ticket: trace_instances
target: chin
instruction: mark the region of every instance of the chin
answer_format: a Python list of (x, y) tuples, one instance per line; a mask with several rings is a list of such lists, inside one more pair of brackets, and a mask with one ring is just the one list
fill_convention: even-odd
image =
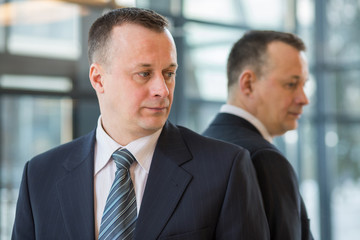
[(295, 125), (288, 126), (286, 129), (286, 131), (289, 131), (296, 130), (298, 126), (297, 124), (293, 124)]
[(150, 132), (155, 132), (160, 129), (164, 126), (166, 121), (159, 121), (155, 122), (150, 122), (144, 123), (142, 127), (146, 130)]

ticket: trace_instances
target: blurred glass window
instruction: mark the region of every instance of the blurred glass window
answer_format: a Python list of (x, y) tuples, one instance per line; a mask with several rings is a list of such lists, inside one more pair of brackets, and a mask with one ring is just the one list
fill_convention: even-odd
[(2, 95), (0, 98), (0, 120), (1, 144), (0, 179), (0, 193), (1, 231), (0, 239), (10, 239), (15, 213), (15, 207), (23, 169), (25, 162), (34, 156), (49, 149), (72, 139), (72, 100), (68, 98), (46, 97), (20, 96), (12, 96)]
[(358, 27), (360, 24), (360, 13), (359, 2), (356, 0), (329, 0), (327, 4), (327, 13), (326, 17), (328, 30), (328, 40), (326, 46), (326, 58), (331, 62), (341, 62), (348, 63), (360, 60), (360, 43), (359, 45), (360, 28)]
[(327, 113), (336, 114), (345, 114), (350, 117), (360, 117), (360, 109), (359, 105), (360, 101), (360, 83), (359, 78), (360, 74), (360, 70), (335, 70), (333, 71), (328, 71), (326, 75), (326, 105), (325, 109)]
[(206, 100), (226, 101), (227, 87), (226, 68), (227, 56), (234, 42), (241, 36), (244, 31), (234, 28), (229, 28), (203, 24), (193, 23), (190, 22), (186, 24), (184, 28), (186, 33), (186, 42), (189, 50), (186, 56), (186, 64), (188, 76), (186, 79), (186, 93), (189, 98), (200, 98)]
[(4, 75), (0, 77), (0, 87), (6, 89), (29, 90), (56, 92), (70, 92), (72, 89), (72, 84), (71, 79), (64, 77), (57, 77), (35, 76), (30, 76), (8, 75)]
[(43, 1), (39, 0), (27, 1), (18, 1), (12, 0), (11, 2), (2, 5), (0, 9), (8, 8), (7, 11), (12, 13), (7, 19), (3, 20), (9, 27), (9, 40), (8, 44), (9, 52), (13, 54), (36, 56), (42, 56), (55, 58), (72, 59), (77, 59), (80, 55), (81, 51), (80, 44), (80, 17), (84, 12), (83, 8), (77, 5), (61, 1)]
[(276, 0), (272, 1), (262, 0), (253, 0), (249, 1), (243, 0), (236, 1), (230, 0), (224, 0), (220, 1), (216, 0), (184, 0), (184, 6), (183, 13), (186, 18), (205, 21), (209, 21), (232, 24), (237, 24), (255, 27), (270, 28), (279, 28), (284, 26), (285, 12), (288, 0)]

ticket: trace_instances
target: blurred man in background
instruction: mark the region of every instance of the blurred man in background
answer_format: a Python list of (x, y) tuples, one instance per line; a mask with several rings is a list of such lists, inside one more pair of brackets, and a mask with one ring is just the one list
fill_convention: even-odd
[(224, 105), (204, 133), (205, 136), (217, 138), (243, 147), (249, 150), (256, 170), (270, 230), (271, 239), (284, 240), (297, 240), (312, 239), (307, 213), (300, 193), (297, 178), (293, 168), (284, 156), (272, 143), (273, 137), (281, 135), (288, 131), (296, 128), (304, 106), (310, 103), (304, 91), (304, 85), (308, 78), (308, 66), (304, 56), (305, 46), (302, 40), (293, 34), (273, 31), (249, 31), (239, 40), (235, 43), (229, 55), (227, 64), (228, 92), (227, 104)]

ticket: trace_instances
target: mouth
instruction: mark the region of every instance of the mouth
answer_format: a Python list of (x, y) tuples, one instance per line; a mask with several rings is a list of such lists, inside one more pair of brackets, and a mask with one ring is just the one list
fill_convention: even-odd
[(141, 106), (148, 112), (150, 113), (159, 114), (167, 113), (168, 112), (171, 105), (168, 99), (161, 99), (163, 100), (153, 101), (149, 101), (143, 104), (145, 105)]
[(164, 107), (161, 106), (157, 107), (146, 107), (146, 109), (147, 109), (154, 112), (163, 112), (167, 110), (168, 108), (169, 107)]
[(289, 112), (289, 115), (293, 116), (294, 118), (299, 119), (301, 117), (302, 113), (303, 112)]

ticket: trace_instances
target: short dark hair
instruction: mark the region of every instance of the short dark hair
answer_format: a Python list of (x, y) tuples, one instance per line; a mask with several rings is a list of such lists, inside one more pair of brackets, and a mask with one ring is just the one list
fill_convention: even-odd
[(267, 58), (267, 47), (271, 42), (279, 41), (287, 44), (291, 46), (300, 51), (305, 51), (306, 49), (304, 42), (297, 36), (291, 33), (271, 31), (266, 31), (252, 30), (245, 33), (233, 46), (229, 55), (227, 63), (227, 68), (228, 88), (229, 88), (236, 83), (240, 73), (243, 71), (245, 66), (250, 66), (255, 73), (260, 76), (263, 74), (262, 69), (263, 66), (266, 62)]
[(90, 64), (95, 61), (106, 62), (108, 51), (109, 41), (111, 37), (111, 34), (113, 27), (121, 25), (125, 23), (130, 23), (139, 25), (157, 32), (163, 32), (168, 27), (169, 23), (167, 19), (159, 14), (151, 10), (138, 8), (120, 8), (109, 11), (102, 16), (97, 19), (92, 25), (89, 31), (88, 42), (88, 59)]

